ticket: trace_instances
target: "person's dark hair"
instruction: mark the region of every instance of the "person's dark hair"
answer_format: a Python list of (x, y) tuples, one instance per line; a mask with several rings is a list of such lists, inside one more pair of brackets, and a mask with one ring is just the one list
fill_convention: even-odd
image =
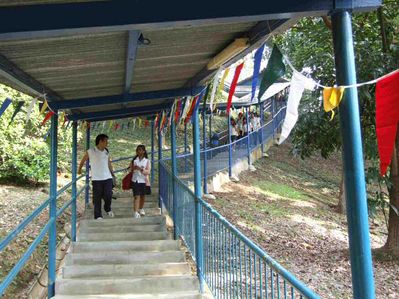
[[(136, 154), (137, 152), (139, 148), (143, 149), (144, 153), (144, 157), (148, 159), (148, 155), (145, 147), (143, 144), (139, 145), (138, 145), (136, 149)], [(134, 156), (133, 161), (139, 156), (137, 154)]]
[(100, 142), (101, 141), (105, 139), (109, 139), (109, 137), (105, 134), (100, 134), (96, 137), (95, 141), (95, 145), (98, 145)]

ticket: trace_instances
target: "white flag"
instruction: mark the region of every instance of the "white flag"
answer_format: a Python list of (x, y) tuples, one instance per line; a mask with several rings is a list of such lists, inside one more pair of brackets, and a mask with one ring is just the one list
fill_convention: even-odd
[(286, 114), (282, 128), (282, 131), (280, 136), (279, 143), (280, 144), (285, 141), (285, 140), (289, 135), (296, 123), (298, 118), (298, 106), (305, 88), (312, 91), (315, 87), (315, 82), (310, 78), (305, 77), (305, 76), (298, 72), (294, 71), (291, 81), (290, 86), (290, 90), (287, 103)]
[(28, 107), (26, 119), (26, 121), (29, 121), (31, 113), (37, 101), (37, 100), (35, 97), (31, 102)]
[(210, 100), (210, 106), (211, 114), (214, 109), (213, 104), (216, 92), (216, 90), (218, 86), (218, 81), (220, 74), (222, 70), (220, 67), (219, 69), (215, 75), (214, 78), (212, 88)]
[(187, 115), (189, 110), (191, 106), (191, 101), (192, 97), (190, 96), (186, 98), (185, 104), (181, 117), (181, 123), (184, 123), (184, 120)]

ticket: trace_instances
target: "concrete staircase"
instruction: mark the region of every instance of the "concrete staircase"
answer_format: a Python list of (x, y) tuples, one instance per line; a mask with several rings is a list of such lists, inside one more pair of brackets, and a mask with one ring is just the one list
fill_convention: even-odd
[(139, 219), (133, 219), (132, 198), (124, 196), (113, 200), (112, 207), (116, 218), (108, 218), (103, 214), (105, 219), (101, 221), (92, 219), (92, 209), (88, 209), (86, 218), (80, 222), (77, 242), (73, 243), (65, 260), (65, 265), (56, 281), (56, 299), (71, 298), (179, 298), (202, 298), (199, 292), (199, 285), (197, 277), (192, 274), (183, 252), (180, 247), (180, 241), (173, 240), (166, 229), (166, 220), (158, 208), (158, 196), (154, 195), (147, 197), (145, 205), (146, 216)]

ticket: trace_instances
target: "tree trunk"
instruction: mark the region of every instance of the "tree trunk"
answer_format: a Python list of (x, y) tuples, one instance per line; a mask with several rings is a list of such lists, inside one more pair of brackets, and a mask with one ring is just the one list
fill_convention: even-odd
[(343, 169), (341, 175), (340, 190), (338, 198), (339, 201), (338, 204), (335, 209), (337, 213), (344, 214), (346, 214), (346, 204), (345, 191), (344, 180)]
[(399, 207), (399, 178), (398, 151), (397, 151), (399, 143), (399, 132), (398, 132), (392, 157), (390, 168), (390, 172), (391, 188), (389, 188), (389, 200), (390, 206), (389, 210), (388, 231), (388, 237), (386, 243), (383, 248), (389, 251), (395, 255), (399, 255), (399, 217), (396, 213), (396, 211), (391, 207), (395, 207), (398, 211)]

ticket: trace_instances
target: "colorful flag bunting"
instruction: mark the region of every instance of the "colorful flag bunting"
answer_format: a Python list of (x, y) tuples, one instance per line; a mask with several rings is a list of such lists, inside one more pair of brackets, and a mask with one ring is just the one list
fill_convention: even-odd
[(13, 121), (15, 117), (21, 109), (24, 104), (24, 101), (18, 101), (17, 105), (14, 112), (8, 125), (9, 126)]
[(387, 168), (391, 162), (392, 154), (394, 148), (395, 140), (397, 133), (397, 128), (399, 121), (399, 104), (398, 106), (399, 98), (399, 71), (378, 81), (376, 85), (376, 128), (378, 148), (380, 159), (380, 174), (385, 175)]
[(40, 114), (43, 114), (48, 107), (48, 103), (46, 99), (45, 100), (40, 111)]
[(335, 114), (333, 109), (339, 106), (340, 101), (341, 102), (344, 92), (345, 88), (341, 86), (342, 87), (328, 87), (324, 88), (323, 92), (323, 96), (324, 110), (327, 112), (331, 111), (332, 113), (330, 121), (331, 120), (333, 119)]
[(229, 73), (229, 68), (227, 68), (224, 73), (217, 89), (217, 90), (216, 94), (220, 92), (224, 87), (224, 84), (225, 80), (227, 77)]
[(215, 75), (213, 80), (212, 87), (210, 102), (210, 108), (211, 114), (214, 109), (214, 104), (213, 106), (215, 96), (216, 94), (216, 90), (218, 86), (218, 81), (220, 74), (222, 70), (221, 68), (220, 68)]
[(0, 108), (0, 117), (12, 102), (11, 99), (7, 98), (6, 98), (2, 104), (2, 106)]
[(290, 86), (290, 90), (288, 98), (285, 118), (282, 127), (282, 129), (279, 140), (279, 144), (285, 141), (285, 140), (289, 135), (296, 123), (298, 118), (298, 108), (304, 89), (313, 90), (315, 87), (315, 82), (310, 78), (305, 77), (305, 76), (298, 72), (294, 71), (291, 81)]
[(195, 107), (196, 107), (197, 101), (199, 97), (200, 96), (195, 96), (191, 103), (191, 104), (190, 108), (185, 118), (184, 122), (185, 126), (189, 121), (193, 112)]
[(180, 112), (182, 108), (182, 99), (179, 98), (177, 103), (177, 107), (175, 112), (174, 119), (175, 124), (177, 125), (177, 124), (179, 120)]
[(285, 66), (283, 62), (283, 57), (280, 51), (276, 45), (273, 48), (273, 49), (265, 70), (262, 78), (259, 90), (258, 97), (260, 99), (261, 99), (266, 90), (281, 77), (284, 75), (285, 71)]
[(258, 82), (258, 79), (261, 62), (264, 49), (265, 46), (263, 44), (255, 53), (254, 62), (254, 66), (252, 80), (251, 103), (254, 99), (256, 90)]
[(26, 121), (27, 122), (29, 121), (31, 113), (37, 101), (37, 100), (35, 97), (30, 103), (27, 110)]
[(231, 84), (226, 107), (227, 115), (230, 111), (233, 96), (234, 95), (238, 80), (241, 72), (244, 65), (244, 62), (243, 62), (236, 67), (233, 79)]
[(53, 114), (54, 116), (54, 112), (53, 111), (49, 111), (46, 115), (41, 124), (42, 127), (52, 116)]

